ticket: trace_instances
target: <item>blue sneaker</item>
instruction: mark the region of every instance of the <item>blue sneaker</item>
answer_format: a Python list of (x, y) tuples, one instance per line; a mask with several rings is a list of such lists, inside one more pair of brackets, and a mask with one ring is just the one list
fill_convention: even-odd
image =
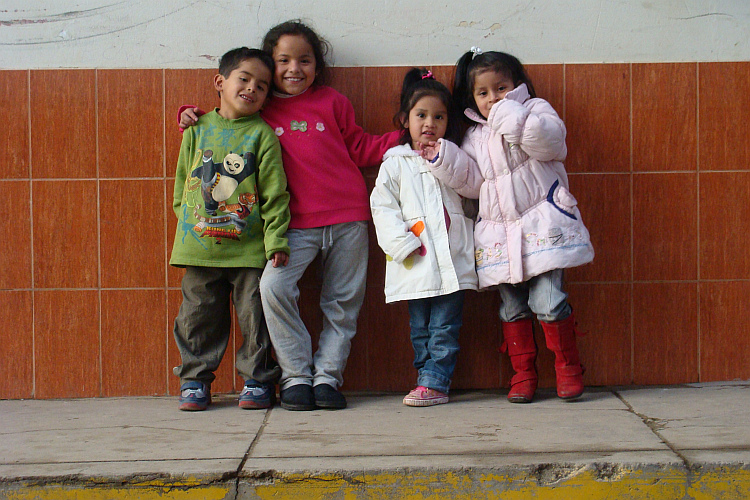
[(261, 383), (251, 379), (246, 381), (242, 391), (239, 396), (239, 407), (245, 409), (263, 409), (271, 407), (275, 402), (275, 387), (273, 384)]
[(210, 388), (204, 383), (197, 381), (190, 381), (183, 384), (182, 383), (179, 401), (179, 409), (185, 411), (204, 411), (211, 402)]

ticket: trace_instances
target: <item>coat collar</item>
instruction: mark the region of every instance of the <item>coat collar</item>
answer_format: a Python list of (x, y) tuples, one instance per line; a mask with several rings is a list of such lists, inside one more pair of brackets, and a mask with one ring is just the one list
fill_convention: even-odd
[(384, 160), (390, 157), (403, 156), (418, 156), (417, 152), (413, 151), (410, 145), (404, 144), (405, 145), (400, 145), (390, 148), (384, 155)]

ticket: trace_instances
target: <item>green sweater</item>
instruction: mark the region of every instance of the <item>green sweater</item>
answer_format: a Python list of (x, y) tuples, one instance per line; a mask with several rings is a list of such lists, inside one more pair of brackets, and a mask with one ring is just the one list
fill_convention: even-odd
[(215, 110), (202, 116), (196, 125), (184, 130), (175, 178), (173, 206), (178, 222), (170, 262), (172, 266), (240, 267), (264, 268), (267, 261), (277, 252), (290, 253), (285, 234), (290, 221), (289, 202), (286, 177), (282, 165), (280, 145), (275, 133), (257, 114), (234, 120), (224, 119)]

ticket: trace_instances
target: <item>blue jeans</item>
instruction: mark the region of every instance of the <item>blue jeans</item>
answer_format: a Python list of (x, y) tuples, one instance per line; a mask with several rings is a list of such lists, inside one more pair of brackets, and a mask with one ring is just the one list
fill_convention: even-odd
[[(282, 372), (280, 382), (281, 390), (299, 384), (314, 385), (327, 384), (337, 388), (343, 384), (343, 374), (351, 347), (351, 341), (356, 332), (358, 314), (364, 299), (368, 256), (368, 241), (367, 222), (360, 221), (306, 229), (290, 229), (287, 233), (290, 250), (288, 265), (274, 268), (269, 260), (260, 281), (261, 297), (271, 340)], [(318, 350), (313, 354), (311, 337), (301, 318), (298, 303), (300, 293), (298, 282), (307, 268), (319, 253), (321, 255), (322, 281), (320, 305), (323, 315), (323, 324), (318, 343)]]
[(560, 321), (568, 317), (572, 310), (567, 301), (567, 294), (563, 290), (563, 269), (556, 269), (534, 277), (525, 282), (514, 285), (508, 284), (499, 284), (499, 290), (502, 301), (499, 310), (500, 319), (504, 322), (513, 322), (525, 319), (532, 318), (532, 313), (536, 315), (539, 321), (548, 322)]
[(462, 323), (462, 314), (464, 299), (464, 290), (445, 295), (408, 301), (412, 344), (415, 352), (414, 365), (418, 372), (417, 385), (427, 387), (444, 393), (448, 393), (459, 350), (458, 336)]

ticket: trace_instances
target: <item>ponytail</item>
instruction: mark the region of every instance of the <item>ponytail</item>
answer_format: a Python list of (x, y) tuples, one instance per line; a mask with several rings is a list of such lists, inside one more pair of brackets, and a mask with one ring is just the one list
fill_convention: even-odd
[(472, 81), (469, 71), (469, 67), (474, 56), (473, 51), (466, 51), (459, 59), (456, 65), (453, 90), (453, 99), (455, 112), (460, 115), (465, 122), (472, 123), (464, 114), (464, 110), (468, 108), (475, 109), (476, 107), (472, 93)]

